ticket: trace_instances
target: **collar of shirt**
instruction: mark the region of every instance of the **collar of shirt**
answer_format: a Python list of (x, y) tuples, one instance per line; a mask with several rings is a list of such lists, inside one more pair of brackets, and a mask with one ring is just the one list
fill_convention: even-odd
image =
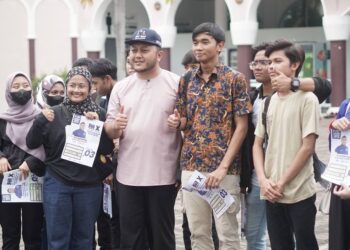
[[(209, 78), (209, 80), (211, 79), (213, 75), (216, 76), (216, 77), (224, 72), (224, 65), (220, 63), (218, 64), (214, 67), (212, 72)], [(198, 68), (194, 68), (195, 75), (201, 78), (202, 72), (200, 65)]]
[[(261, 99), (264, 99), (270, 95), (264, 95), (263, 90), (263, 84), (261, 84), (261, 86), (257, 88), (259, 95), (257, 96)], [(275, 91), (272, 92), (275, 93)]]
[(262, 84), (259, 88), (259, 93), (258, 97), (261, 99), (263, 99), (267, 96), (264, 96), (263, 90), (263, 88)]

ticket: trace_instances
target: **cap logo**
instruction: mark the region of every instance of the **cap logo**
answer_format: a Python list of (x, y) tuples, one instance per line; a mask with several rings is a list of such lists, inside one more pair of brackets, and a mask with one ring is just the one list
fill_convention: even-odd
[(142, 40), (146, 39), (147, 35), (146, 37), (146, 31), (144, 30), (139, 30), (136, 35), (135, 38), (135, 40)]
[(125, 43), (130, 45), (136, 42), (140, 42), (147, 43), (153, 45), (155, 45), (161, 47), (161, 39), (159, 35), (156, 31), (150, 29), (144, 28), (141, 29), (136, 31), (135, 32), (130, 40), (125, 41)]

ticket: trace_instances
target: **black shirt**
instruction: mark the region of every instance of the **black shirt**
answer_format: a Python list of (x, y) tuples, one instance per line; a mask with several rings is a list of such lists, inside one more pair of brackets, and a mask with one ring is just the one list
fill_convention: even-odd
[[(8, 161), (12, 169), (18, 169), (21, 164), (22, 164), (25, 160), (31, 172), (39, 176), (43, 176), (45, 170), (45, 166), (43, 162), (39, 159), (29, 154), (11, 142), (10, 138), (6, 134), (7, 121), (0, 119), (0, 157), (5, 157)], [(19, 130), (18, 133), (22, 133)]]
[[(46, 154), (46, 158), (45, 163), (50, 174), (57, 178), (67, 185), (80, 186), (86, 186), (100, 184), (102, 180), (112, 172), (112, 165), (107, 157), (102, 156), (103, 161), (101, 161), (101, 155), (107, 155), (112, 153), (113, 149), (113, 142), (107, 136), (103, 129), (93, 168), (89, 167), (62, 159), (61, 157), (64, 147), (66, 139), (65, 132), (65, 126), (71, 124), (71, 118), (64, 111), (62, 105), (53, 107), (55, 118), (52, 122), (48, 121), (43, 114), (39, 114), (36, 118), (26, 138), (27, 146), (30, 148), (36, 148), (43, 144)], [(99, 115), (101, 121), (105, 121), (105, 112), (103, 109)], [(107, 163), (103, 162), (105, 159)]]

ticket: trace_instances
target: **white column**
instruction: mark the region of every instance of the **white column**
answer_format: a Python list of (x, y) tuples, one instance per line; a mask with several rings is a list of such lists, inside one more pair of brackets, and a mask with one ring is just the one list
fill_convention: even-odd
[(329, 15), (323, 17), (323, 27), (325, 32), (326, 38), (328, 41), (347, 40), (349, 39), (350, 35), (350, 16), (346, 15), (341, 16), (339, 15)]
[(231, 36), (233, 44), (237, 46), (240, 45), (252, 45), (255, 43), (258, 29), (258, 22), (254, 21), (247, 20), (243, 20), (241, 21), (231, 21), (230, 26)]
[(175, 21), (175, 17), (176, 11), (181, 1), (182, 0), (175, 0), (171, 1), (163, 0), (140, 0), (144, 6), (150, 21), (150, 28), (156, 30), (162, 38), (162, 48), (170, 48), (174, 46), (177, 32), (176, 26), (174, 25)]
[(332, 86), (331, 101), (332, 105), (337, 106), (349, 95), (345, 94), (350, 92), (350, 88), (347, 86), (347, 82), (349, 82), (349, 76), (346, 75), (347, 73), (346, 43), (350, 36), (350, 16), (344, 15), (327, 15), (323, 17), (323, 25), (327, 41), (330, 41), (331, 67), (331, 78)]
[(159, 25), (155, 26), (151, 26), (150, 28), (155, 30), (161, 37), (162, 41), (162, 47), (165, 48), (169, 48), (173, 47), (175, 43), (175, 39), (177, 34), (177, 30), (176, 26), (168, 25)]
[(252, 45), (255, 44), (258, 28), (258, 24), (256, 16), (257, 8), (260, 1), (258, 0), (249, 0), (239, 1), (229, 0), (225, 0), (228, 7), (231, 19), (230, 27), (230, 31), (233, 45), (237, 46), (237, 63), (238, 61), (237, 69), (245, 75), (249, 87), (249, 82), (252, 76), (252, 73), (248, 65), (252, 58)]
[(106, 37), (106, 34), (105, 30), (100, 29), (96, 28), (89, 28), (84, 30), (83, 30), (81, 34), (81, 38), (82, 44), (85, 50), (89, 52), (100, 52), (104, 51), (104, 45)]
[(215, 23), (217, 24), (225, 30), (227, 29), (227, 21), (226, 4), (224, 0), (216, 0), (215, 3)]

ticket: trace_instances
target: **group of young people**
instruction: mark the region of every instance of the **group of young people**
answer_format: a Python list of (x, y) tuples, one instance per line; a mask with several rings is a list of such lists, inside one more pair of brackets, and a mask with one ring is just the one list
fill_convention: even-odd
[[(246, 192), (247, 206), (245, 232), (249, 249), (266, 249), (266, 232), (268, 232), (272, 249), (319, 249), (314, 231), (316, 210), (315, 203), (315, 182), (313, 177), (312, 156), (318, 134), (319, 104), (329, 96), (331, 89), (329, 81), (318, 77), (297, 78), (306, 56), (300, 46), (283, 39), (256, 46), (250, 67), (261, 87), (248, 92), (245, 76), (220, 62), (219, 57), (225, 45), (225, 32), (215, 23), (202, 23), (192, 31), (192, 52), (195, 59), (182, 77), (159, 67), (163, 54), (161, 37), (154, 30), (143, 28), (135, 32), (127, 42), (130, 47), (128, 59), (132, 69), (129, 76), (117, 82), (115, 65), (105, 59), (92, 60), (88, 59), (79, 60), (69, 72), (65, 81), (56, 76), (48, 76), (40, 83), (35, 105), (33, 100), (31, 80), (24, 72), (15, 72), (8, 77), (5, 94), (9, 109), (0, 115), (0, 173), (18, 168), (24, 175), (30, 171), (44, 178), (43, 205), (28, 203), (1, 203), (0, 211), (3, 240), (3, 249), (18, 249), (22, 225), (25, 249), (94, 249), (94, 225), (97, 220), (100, 249), (147, 250), (176, 250), (174, 230), (175, 221), (174, 206), (178, 188), (188, 182), (195, 170), (206, 176), (205, 187), (211, 189), (222, 187), (234, 198), (234, 203), (219, 217), (214, 216), (209, 204), (192, 192), (182, 191), (184, 208), (190, 233), (190, 246), (185, 249), (214, 250), (212, 231), (215, 227), (219, 249), (240, 249), (240, 237), (237, 216), (240, 209), (240, 192)], [(91, 168), (61, 158), (66, 139), (66, 126), (70, 124), (74, 114), (84, 116), (90, 120), (99, 120), (105, 122), (94, 162)], [(349, 249), (349, 201), (342, 199), (349, 197), (349, 188), (335, 186), (332, 200), (330, 220), (330, 249)], [(113, 184), (113, 218), (108, 218), (102, 211), (102, 182)], [(345, 131), (350, 128), (350, 123), (345, 111), (349, 101), (345, 100), (332, 127)], [(95, 100), (91, 96), (92, 89), (103, 98)], [(176, 178), (177, 168), (181, 168), (181, 178)]]

